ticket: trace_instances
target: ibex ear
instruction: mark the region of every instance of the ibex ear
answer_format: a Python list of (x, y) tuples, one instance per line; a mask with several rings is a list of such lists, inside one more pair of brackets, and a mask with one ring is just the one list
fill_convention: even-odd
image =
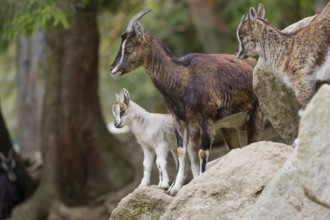
[(261, 3), (260, 2), (258, 6), (257, 17), (264, 18), (265, 18), (265, 9), (263, 4)]
[(250, 24), (252, 24), (254, 27), (256, 20), (257, 16), (254, 8), (252, 7), (250, 7), (248, 16)]
[(129, 105), (130, 100), (130, 96), (128, 90), (127, 91), (124, 87), (123, 91), (124, 97), (124, 103), (128, 105)]
[(142, 25), (139, 21), (137, 21), (135, 26), (134, 27), (134, 31), (137, 37), (140, 42), (144, 39), (144, 29)]
[(116, 92), (115, 95), (116, 101), (120, 101), (118, 100), (120, 99), (118, 94)]

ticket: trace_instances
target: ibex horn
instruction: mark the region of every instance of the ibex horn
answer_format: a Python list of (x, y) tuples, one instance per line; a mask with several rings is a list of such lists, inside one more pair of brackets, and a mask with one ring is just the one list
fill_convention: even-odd
[(132, 33), (134, 32), (139, 35), (143, 33), (143, 28), (139, 21), (140, 18), (151, 11), (150, 9), (144, 9), (136, 14), (130, 21), (127, 27), (127, 33)]

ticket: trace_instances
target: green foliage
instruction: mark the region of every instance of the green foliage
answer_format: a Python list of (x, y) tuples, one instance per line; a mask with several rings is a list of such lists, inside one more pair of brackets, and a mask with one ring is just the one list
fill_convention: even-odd
[(56, 27), (61, 26), (67, 29), (69, 28), (69, 17), (72, 12), (73, 8), (71, 4), (66, 1), (62, 0), (59, 1), (55, 0), (27, 0), (17, 1), (7, 0), (3, 0), (2, 6), (0, 10), (0, 14), (2, 15), (0, 19), (0, 29), (2, 33), (0, 37), (0, 47), (4, 48), (15, 38), (20, 35), (28, 35), (32, 34), (35, 30), (41, 28), (46, 29), (50, 27)]
[(266, 13), (265, 18), (274, 26), (280, 29), (282, 29), (299, 20), (305, 17), (310, 16), (314, 14), (314, 1), (307, 1), (293, 0), (289, 1), (277, 0), (266, 0), (262, 1), (258, 0), (238, 0), (236, 1), (229, 1), (223, 10), (225, 13), (225, 20), (229, 23), (232, 30), (236, 30), (237, 26), (239, 23), (242, 15), (247, 15), (250, 7), (254, 7), (257, 11), (258, 5), (260, 2), (264, 5)]

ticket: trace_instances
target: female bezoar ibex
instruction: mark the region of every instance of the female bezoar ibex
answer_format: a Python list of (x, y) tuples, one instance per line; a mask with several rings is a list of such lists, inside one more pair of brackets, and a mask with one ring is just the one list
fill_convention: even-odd
[[(262, 125), (262, 115), (252, 85), (252, 72), (255, 60), (246, 60), (242, 61), (231, 55), (219, 54), (190, 54), (178, 59), (174, 57), (167, 47), (162, 44), (157, 38), (150, 33), (144, 31), (139, 19), (151, 10), (145, 9), (136, 14), (129, 23), (126, 31), (122, 36), (122, 41), (117, 55), (109, 70), (113, 76), (119, 76), (134, 70), (139, 67), (143, 66), (157, 88), (162, 94), (169, 109), (175, 116), (178, 122), (184, 125), (183, 134), (179, 128), (176, 132), (177, 134), (179, 167), (177, 177), (168, 192), (173, 196), (182, 187), (184, 176), (186, 149), (188, 138), (196, 140), (200, 148), (198, 155), (200, 159), (200, 172), (204, 172), (207, 161), (212, 140), (215, 123), (233, 114), (245, 114), (243, 122), (234, 124), (224, 123), (220, 126), (228, 149), (240, 147), (239, 131), (245, 124), (247, 129), (248, 143), (258, 141)], [(189, 126), (196, 126), (200, 129), (200, 133), (196, 132), (196, 138), (189, 134)]]
[(282, 31), (272, 27), (264, 18), (265, 12), (264, 6), (260, 3), (256, 13), (254, 8), (250, 7), (248, 16), (243, 16), (237, 30), (237, 36), (239, 43), (239, 48), (238, 57), (243, 58), (259, 55), (259, 59), (256, 67), (265, 71), (274, 73), (279, 79), (283, 81), (286, 86), (292, 89), (299, 104), (299, 114), (300, 116), (308, 103), (315, 92), (316, 83), (329, 82), (330, 76), (330, 4), (329, 2), (319, 15), (315, 16), (309, 24), (302, 28), (290, 33)]
[(112, 109), (115, 120), (114, 124), (116, 128), (121, 128), (124, 126), (128, 126), (134, 135), (137, 141), (143, 150), (144, 156), (143, 164), (144, 170), (143, 177), (140, 186), (146, 186), (150, 185), (150, 181), (152, 166), (156, 154), (156, 162), (159, 173), (159, 182), (158, 186), (163, 189), (169, 189), (169, 176), (166, 168), (167, 164), (167, 155), (170, 150), (177, 166), (177, 158), (175, 154), (177, 147), (176, 136), (175, 131), (177, 127), (175, 118), (170, 114), (157, 114), (148, 112), (130, 99), (129, 92), (124, 88), (118, 96), (116, 93), (116, 99)]

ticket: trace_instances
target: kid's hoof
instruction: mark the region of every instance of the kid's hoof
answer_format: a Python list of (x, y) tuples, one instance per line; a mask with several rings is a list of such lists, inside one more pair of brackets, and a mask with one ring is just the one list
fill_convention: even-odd
[(178, 192), (178, 190), (171, 188), (173, 189), (169, 189), (167, 192), (167, 194), (172, 195), (170, 196), (175, 196)]
[(169, 189), (169, 187), (170, 187), (168, 183), (166, 184), (162, 184), (164, 183), (160, 184), (159, 183), (158, 187), (165, 190)]

